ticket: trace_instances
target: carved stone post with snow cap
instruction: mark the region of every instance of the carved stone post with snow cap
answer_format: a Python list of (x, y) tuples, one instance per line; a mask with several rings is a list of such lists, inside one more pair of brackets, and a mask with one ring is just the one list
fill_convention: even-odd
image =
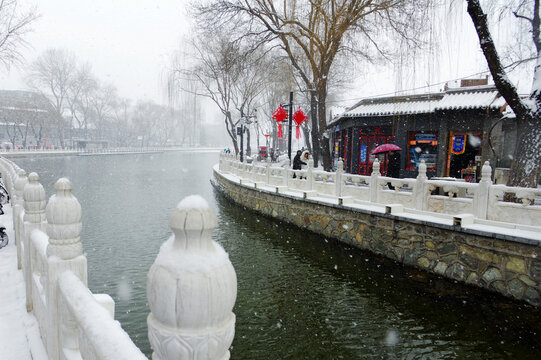
[(184, 198), (172, 212), (169, 223), (174, 233), (161, 247), (158, 255), (147, 276), (147, 297), (151, 312), (147, 319), (150, 344), (153, 350), (152, 360), (178, 359), (189, 360), (201, 360), (206, 359), (225, 360), (230, 358), (229, 348), (234, 338), (235, 315), (232, 311), (236, 298), (237, 283), (235, 271), (225, 250), (210, 238), (217, 223), (214, 213), (202, 197), (195, 195)]
[(21, 225), (20, 216), (24, 206), (23, 192), (25, 186), (28, 182), (27, 176), (25, 170), (19, 169), (16, 175), (14, 184), (15, 194), (13, 204), (13, 222), (15, 234), (15, 238), (17, 247), (17, 259), (18, 269), (22, 269), (22, 258), (21, 253), (22, 249), (21, 242), (21, 231), (22, 233)]
[(488, 161), (486, 161), (482, 167), (481, 176), (481, 180), (478, 185), (474, 194), (473, 201), (473, 210), (475, 218), (483, 219), (487, 219), (487, 215), (489, 203), (489, 195), (490, 189), (492, 185), (492, 181), (491, 177), (492, 169)]
[(33, 307), (31, 289), (32, 291), (32, 273), (30, 235), (33, 230), (38, 229), (42, 231), (46, 231), (45, 225), (46, 216), (45, 212), (46, 202), (46, 195), (43, 187), (39, 182), (39, 176), (34, 171), (28, 175), (28, 183), (25, 185), (23, 194), (25, 215), (24, 213), (24, 229), (23, 238), (24, 250), (23, 267), (25, 279), (26, 293), (26, 304), (28, 312), (32, 311)]
[(339, 158), (335, 175), (335, 194), (336, 198), (341, 196), (342, 182), (342, 178), (344, 171), (344, 164), (342, 158)]
[(59, 319), (58, 279), (61, 273), (67, 270), (73, 272), (87, 287), (87, 261), (83, 253), (82, 244), (80, 240), (80, 233), (82, 229), (81, 216), (81, 207), (79, 202), (72, 194), (72, 183), (66, 178), (60, 178), (55, 185), (56, 194), (51, 197), (46, 207), (46, 232), (49, 238), (49, 243), (47, 247), (47, 304), (48, 316), (46, 337), (45, 342), (49, 359), (60, 359), (60, 343), (59, 334), (61, 333)]
[(422, 160), (418, 167), (418, 174), (413, 192), (413, 194), (415, 201), (415, 209), (425, 211), (428, 209), (428, 179), (426, 174), (427, 168), (424, 160)]
[(373, 163), (373, 167), (372, 171), (369, 185), (370, 195), (370, 202), (372, 202), (377, 203), (379, 199), (379, 192), (380, 188), (379, 187), (380, 167), (379, 160), (376, 158)]

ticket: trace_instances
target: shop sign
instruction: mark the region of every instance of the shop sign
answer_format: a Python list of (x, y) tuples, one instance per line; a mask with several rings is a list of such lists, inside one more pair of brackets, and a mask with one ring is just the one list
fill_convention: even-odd
[(422, 134), (416, 134), (415, 137), (417, 143), (427, 143), (429, 144), (437, 140), (436, 136), (433, 134), (424, 134), (420, 133)]
[(367, 145), (361, 145), (360, 150), (360, 163), (364, 163), (366, 162), (367, 154)]
[(451, 153), (455, 155), (459, 155), (464, 153), (465, 151), (465, 143), (466, 135), (454, 135), (451, 149)]

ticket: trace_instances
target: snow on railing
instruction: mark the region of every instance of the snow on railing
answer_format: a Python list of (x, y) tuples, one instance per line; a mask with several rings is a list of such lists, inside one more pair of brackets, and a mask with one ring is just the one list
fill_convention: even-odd
[(229, 348), (234, 338), (235, 316), (232, 311), (236, 298), (237, 283), (235, 271), (224, 249), (210, 238), (217, 223), (216, 217), (209, 206), (200, 196), (192, 195), (181, 201), (171, 214), (169, 224), (174, 234), (162, 245), (159, 253), (149, 272), (147, 279), (147, 299), (151, 311), (147, 320), (150, 342), (154, 352), (152, 358), (156, 360), (175, 359), (229, 359)]
[[(12, 162), (0, 156), (0, 173), (13, 205), (13, 224), (17, 245), (18, 267), (22, 268), (25, 284), (27, 312), (33, 312), (38, 323), (42, 339), (50, 359), (142, 359), (146, 358), (114, 318), (114, 301), (108, 294), (92, 294), (87, 285), (87, 260), (79, 237), (82, 229), (80, 204), (72, 194), (72, 183), (66, 178), (59, 179), (55, 185), (56, 192), (47, 203), (44, 189), (36, 172), (27, 177), (25, 172)], [(232, 312), (236, 297), (236, 275), (226, 252), (210, 238), (216, 224), (216, 218), (206, 202), (198, 197), (189, 197), (181, 202), (171, 216), (170, 225), (175, 234), (163, 246), (148, 276), (147, 285), (148, 302), (152, 312), (148, 317), (149, 339), (154, 352), (153, 359), (229, 359), (229, 349), (234, 337), (235, 316)]]
[[(491, 168), (488, 162), (483, 165), (480, 183), (470, 183), (462, 181), (440, 180), (427, 180), (425, 162), (420, 163), (417, 178), (401, 179), (381, 176), (379, 163), (377, 158), (373, 164), (373, 170), (370, 176), (353, 175), (343, 172), (343, 163), (340, 158), (336, 172), (330, 172), (314, 169), (312, 160), (303, 170), (290, 170), (287, 165), (283, 166), (253, 162), (252, 164), (241, 163), (231, 154), (222, 153), (220, 157), (220, 170), (237, 175), (244, 181), (260, 182), (273, 186), (284, 186), (294, 191), (314, 191), (321, 196), (350, 197), (353, 202), (368, 202), (382, 204), (400, 204), (407, 208), (423, 211), (428, 211), (453, 215), (465, 213), (473, 214), (477, 219), (507, 222), (525, 225), (538, 225), (541, 221), (541, 206), (534, 204), (535, 197), (541, 196), (541, 189), (509, 187), (502, 185), (493, 185), (491, 177)], [(508, 202), (503, 198), (508, 193), (518, 199), (521, 203)], [(257, 169), (257, 171), (249, 170), (244, 169)]]

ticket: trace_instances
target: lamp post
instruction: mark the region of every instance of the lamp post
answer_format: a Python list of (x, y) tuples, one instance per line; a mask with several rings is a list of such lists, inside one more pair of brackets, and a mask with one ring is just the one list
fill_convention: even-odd
[(244, 158), (243, 149), (244, 148), (243, 141), (244, 136), (243, 135), (246, 130), (246, 126), (244, 125), (248, 125), (252, 123), (252, 122), (251, 118), (255, 118), (257, 116), (255, 115), (246, 115), (248, 116), (241, 115), (241, 118), (239, 122), (241, 127), (237, 127), (237, 135), (240, 135), (240, 162), (243, 162)]
[(291, 90), (290, 94), (289, 99), (288, 113), (289, 111), (288, 122), (288, 157), (290, 161), (290, 166), (291, 164), (291, 157), (292, 143), (291, 145), (292, 139), (292, 129), (293, 99), (293, 93)]

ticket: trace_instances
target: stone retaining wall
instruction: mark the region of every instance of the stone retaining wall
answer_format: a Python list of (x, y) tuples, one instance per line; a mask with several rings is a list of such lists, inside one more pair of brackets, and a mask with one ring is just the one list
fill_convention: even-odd
[(535, 306), (541, 306), (541, 263), (539, 242), (532, 240), (464, 229), (459, 226), (451, 226), (412, 219), (408, 220), (392, 215), (360, 210), (353, 210), (337, 205), (330, 205), (309, 199), (303, 200), (294, 197), (252, 188), (229, 181), (214, 170), (215, 186), (227, 197), (236, 203), (262, 214), (287, 222), (314, 232), (418, 268), (458, 281), (490, 290), (528, 303)]

